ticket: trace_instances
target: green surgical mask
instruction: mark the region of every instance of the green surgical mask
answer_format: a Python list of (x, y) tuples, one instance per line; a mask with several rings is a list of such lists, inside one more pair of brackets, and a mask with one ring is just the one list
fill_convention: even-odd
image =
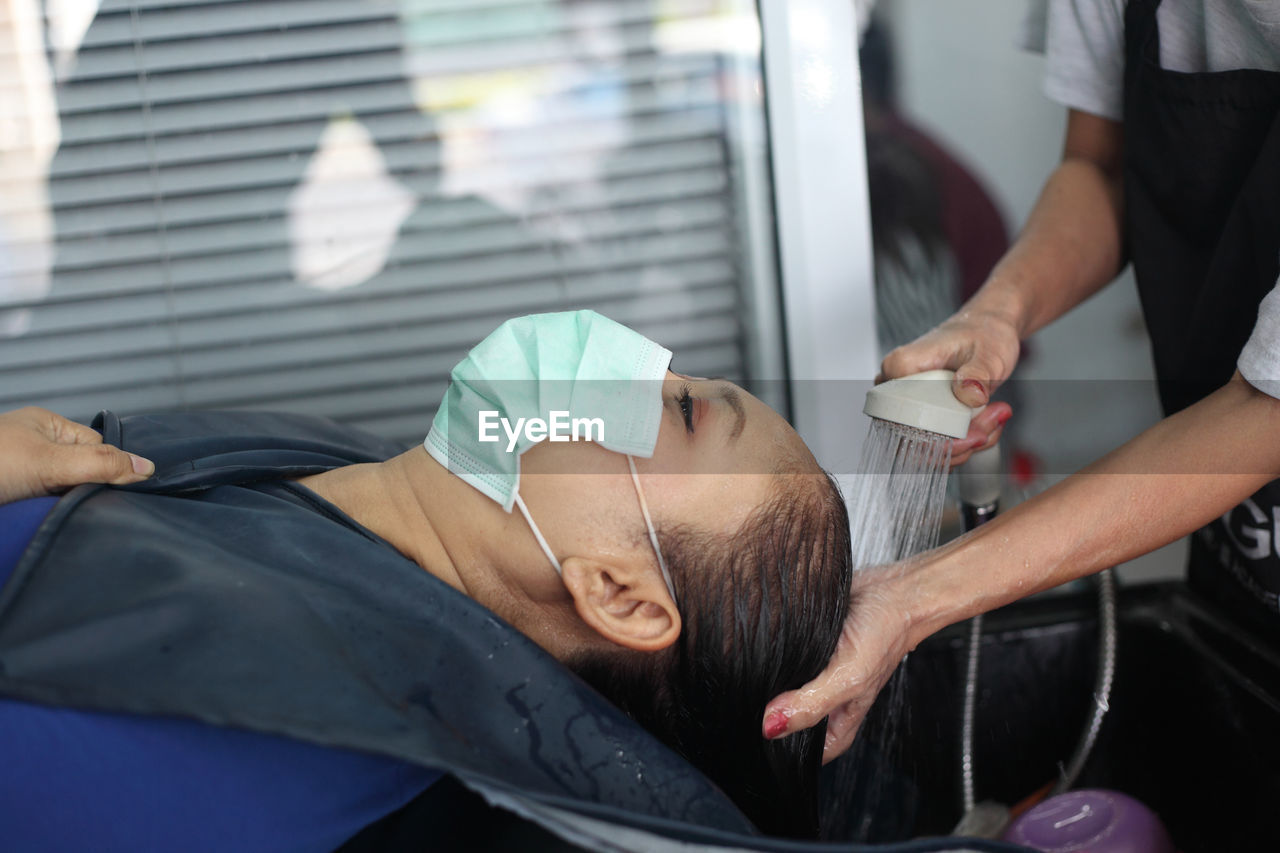
[(561, 565), (542, 535), (519, 494), (520, 456), (541, 440), (590, 440), (604, 448), (626, 455), (644, 519), (666, 583), (674, 601), (673, 588), (640, 485), (633, 457), (652, 457), (662, 416), (662, 384), (672, 353), (639, 334), (595, 312), (583, 311), (530, 315), (505, 322), (469, 352), (451, 373), (451, 383), (424, 442), (427, 452), (450, 471), (509, 511), (519, 508), (556, 571)]

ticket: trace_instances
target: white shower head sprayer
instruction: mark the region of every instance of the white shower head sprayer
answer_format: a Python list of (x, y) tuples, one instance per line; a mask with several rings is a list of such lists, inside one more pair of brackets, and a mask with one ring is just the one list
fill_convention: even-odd
[[(986, 407), (970, 408), (955, 397), (952, 391), (954, 371), (939, 369), (920, 373), (885, 382), (871, 389), (867, 394), (864, 413), (874, 418), (952, 438), (966, 437), (971, 419), (983, 411)], [(972, 455), (970, 460), (959, 472), (958, 480), (959, 496), (962, 503), (971, 506), (984, 506), (997, 501), (1000, 494), (1000, 454), (997, 446)]]
[(871, 417), (958, 439), (966, 437), (971, 419), (983, 409), (972, 409), (957, 399), (952, 392), (953, 371), (937, 369), (887, 381), (868, 390), (863, 412)]

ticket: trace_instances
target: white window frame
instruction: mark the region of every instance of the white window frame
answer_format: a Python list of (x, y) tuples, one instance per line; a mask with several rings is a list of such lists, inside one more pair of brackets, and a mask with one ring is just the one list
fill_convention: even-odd
[(823, 466), (840, 476), (855, 473), (866, 421), (860, 407), (878, 367), (870, 222), (856, 25), (853, 0), (759, 0), (772, 159), (779, 260), (793, 423)]

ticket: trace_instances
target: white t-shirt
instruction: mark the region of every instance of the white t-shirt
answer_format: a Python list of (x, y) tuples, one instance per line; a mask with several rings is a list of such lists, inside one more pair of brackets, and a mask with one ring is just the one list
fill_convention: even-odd
[[(1045, 92), (1054, 100), (1066, 106), (1114, 120), (1122, 119), (1124, 58), (1124, 24), (1125, 0), (1048, 0), (1047, 12), (1036, 4), (1028, 16), (1023, 36), (1024, 46), (1042, 50), (1046, 55)], [(1157, 11), (1162, 68), (1184, 72), (1214, 72), (1245, 68), (1280, 71), (1280, 3), (1275, 0), (1163, 0)]]
[(1240, 355), (1237, 366), (1243, 378), (1259, 390), (1273, 397), (1280, 398), (1280, 281), (1265, 297), (1259, 304), (1258, 316), (1250, 337)]
[[(1021, 34), (1024, 47), (1046, 53), (1045, 94), (1067, 107), (1119, 121), (1123, 118), (1124, 32), (1125, 0), (1033, 0)], [(1163, 0), (1157, 11), (1162, 68), (1184, 72), (1214, 72), (1245, 68), (1280, 71), (1280, 0)], [(1261, 301), (1255, 327), (1237, 362), (1241, 375), (1257, 389), (1280, 399), (1280, 281), (1276, 287)]]

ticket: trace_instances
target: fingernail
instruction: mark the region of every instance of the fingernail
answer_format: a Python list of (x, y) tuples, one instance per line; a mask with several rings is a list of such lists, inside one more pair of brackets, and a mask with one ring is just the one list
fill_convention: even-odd
[(997, 423), (1002, 426), (1008, 422), (1012, 415), (1012, 411), (1008, 410), (1005, 410), (997, 414)]
[(767, 716), (764, 723), (764, 736), (769, 739), (774, 739), (785, 733), (790, 719), (781, 711), (774, 711)]
[(142, 457), (133, 454), (129, 454), (132, 462), (132, 467), (135, 473), (146, 476), (149, 476), (154, 473), (155, 467), (154, 463)]
[(977, 379), (966, 379), (961, 382), (963, 387), (974, 389), (983, 395), (984, 400), (987, 396), (987, 391), (985, 385)]

